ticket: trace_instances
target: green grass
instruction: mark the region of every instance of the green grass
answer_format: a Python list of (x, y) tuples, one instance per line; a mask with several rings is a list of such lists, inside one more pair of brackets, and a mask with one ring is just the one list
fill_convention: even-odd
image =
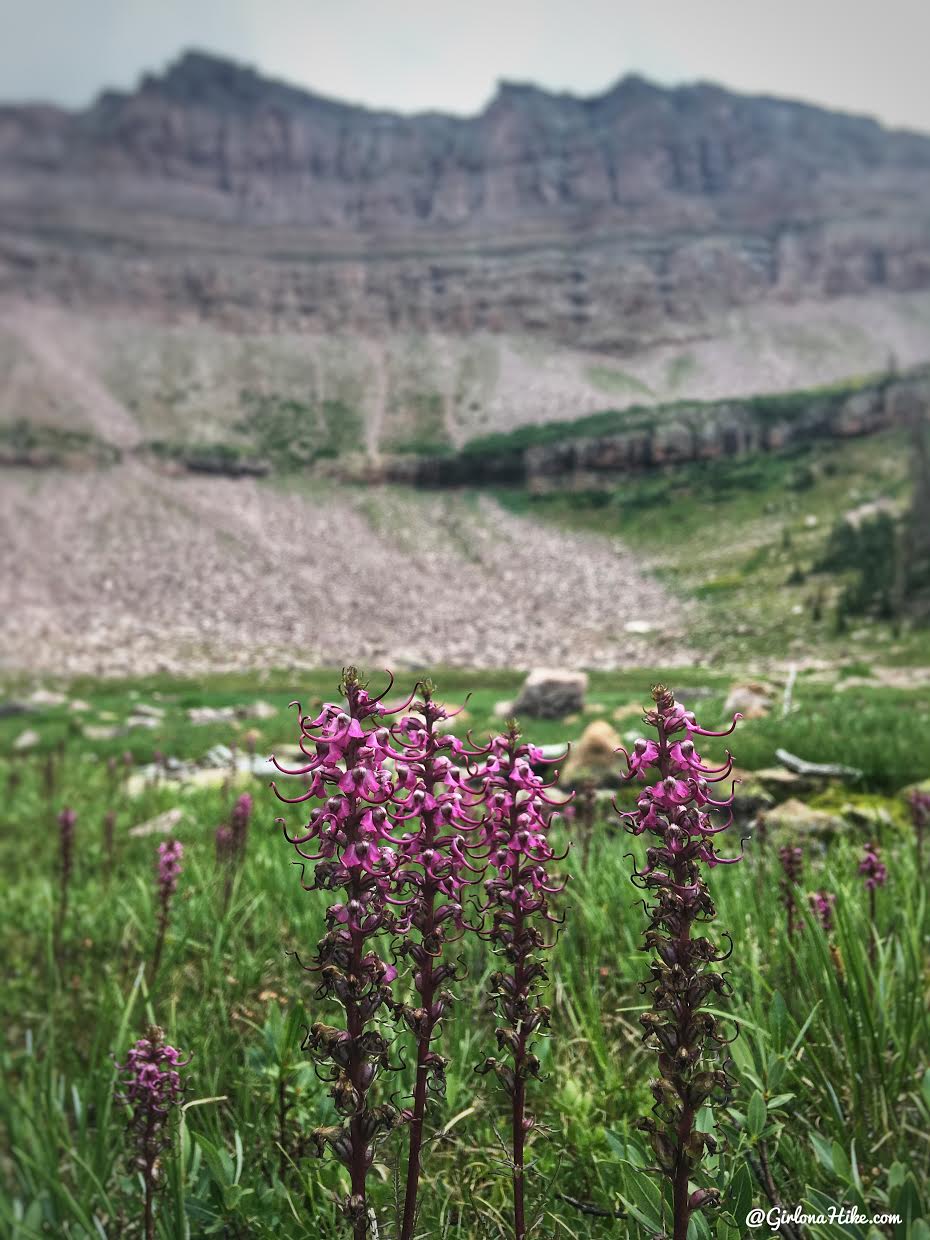
[(97, 466), (111, 465), (119, 461), (121, 454), (118, 448), (100, 439), (91, 432), (43, 424), (21, 418), (0, 422), (0, 456), (18, 463), (40, 464), (45, 467), (71, 464), (76, 461)]
[[(0, 751), (9, 752), (18, 735), (35, 729), (40, 739), (26, 765), (64, 746), (91, 764), (130, 753), (136, 762), (149, 762), (155, 750), (182, 758), (199, 758), (216, 743), (240, 744), (246, 731), (256, 732), (258, 752), (270, 752), (292, 728), (294, 713), (287, 704), (298, 696), (304, 707), (331, 697), (340, 678), (337, 668), (308, 672), (229, 673), (204, 679), (156, 677), (128, 682), (77, 680), (67, 687), (72, 699), (85, 702), (91, 709), (76, 714), (67, 703), (0, 718)], [(750, 770), (776, 765), (775, 751), (783, 746), (811, 761), (845, 764), (863, 770), (865, 785), (890, 793), (930, 772), (930, 687), (897, 688), (858, 684), (837, 694), (834, 679), (802, 672), (794, 685), (792, 713), (785, 719), (777, 707), (766, 718), (744, 721), (740, 731), (741, 765)], [(613, 721), (613, 712), (648, 699), (648, 686), (661, 680), (674, 686), (686, 700), (695, 695), (702, 714), (716, 724), (723, 719), (723, 702), (734, 675), (706, 670), (656, 667), (590, 674), (587, 712), (569, 720), (526, 720), (526, 736), (537, 744), (554, 744), (577, 738), (592, 719), (605, 718), (622, 734), (638, 727), (636, 715)], [(479, 738), (499, 729), (496, 704), (516, 699), (523, 675), (512, 671), (472, 671), (438, 668), (430, 673), (447, 703), (467, 708), (461, 722)], [(196, 724), (187, 717), (190, 707), (244, 707), (256, 701), (268, 702), (279, 711), (272, 719)], [(85, 740), (83, 726), (121, 726), (140, 703), (158, 706), (165, 714), (155, 728), (134, 728), (109, 740)], [(862, 665), (848, 665), (841, 675), (862, 675)], [(399, 675), (399, 684), (414, 683), (415, 673)]]
[[(673, 421), (685, 416), (687, 420), (699, 423), (732, 402), (681, 400), (657, 406), (639, 405), (601, 411), (574, 419), (524, 425), (510, 432), (499, 432), (471, 439), (461, 449), (465, 457), (494, 458), (520, 455), (527, 448), (570, 440), (649, 429), (659, 421)], [(812, 405), (824, 400), (834, 400), (854, 394), (867, 386), (880, 386), (889, 381), (887, 376), (870, 375), (811, 389), (798, 389), (791, 392), (740, 397), (737, 403), (748, 410), (761, 424), (791, 421), (808, 414)], [(672, 363), (669, 382), (674, 383), (679, 370), (688, 364), (681, 358)]]
[(652, 389), (646, 384), (627, 372), (611, 366), (597, 365), (592, 365), (585, 370), (589, 381), (600, 390), (610, 395), (621, 395), (634, 394), (638, 396), (649, 398), (654, 396)]
[(700, 605), (689, 614), (688, 630), (713, 659), (802, 659), (809, 653), (838, 660), (923, 665), (930, 656), (930, 629), (904, 626), (898, 631), (875, 610), (851, 618), (846, 634), (835, 633), (835, 602), (858, 576), (852, 567), (835, 568), (825, 556), (832, 532), (845, 511), (867, 501), (886, 498), (905, 508), (910, 493), (908, 443), (904, 433), (890, 431), (864, 439), (815, 443), (787, 452), (691, 464), (632, 476), (602, 490), (576, 491), (565, 489), (533, 493), (524, 488), (501, 489), (496, 494), (510, 510), (576, 528), (621, 538), (681, 600), (699, 599)]
[(451, 452), (452, 448), (446, 425), (443, 398), (438, 392), (414, 392), (397, 399), (400, 406), (395, 419), (388, 423), (388, 430), (383, 439), (382, 448), (386, 451), (402, 454), (427, 455), (441, 455)]
[[(212, 844), (215, 825), (227, 817), (234, 789), (186, 791), (155, 782), (130, 801), (102, 759), (127, 745), (142, 759), (155, 746), (187, 758), (237, 734), (233, 727), (197, 728), (185, 718), (188, 705), (238, 704), (262, 697), (283, 709), (259, 725), (261, 750), (292, 742), (295, 728), (284, 702), (332, 695), (336, 672), (227, 676), (204, 682), (166, 680), (71, 686), (93, 709), (124, 717), (139, 700), (164, 706), (166, 719), (156, 731), (95, 747), (77, 735), (65, 707), (0, 721), (3, 743), (29, 725), (43, 735), (39, 756), (5, 763), (0, 858), (7, 881), (0, 945), (3, 954), (0, 1110), (0, 1232), (14, 1239), (133, 1236), (139, 1214), (139, 1187), (126, 1169), (121, 1115), (111, 1098), (116, 1056), (155, 1019), (181, 1048), (192, 1051), (187, 1108), (159, 1202), (159, 1236), (336, 1237), (329, 1193), (341, 1185), (336, 1167), (296, 1153), (301, 1135), (332, 1118), (328, 1096), (299, 1051), (302, 1023), (327, 1016), (313, 1000), (313, 984), (288, 953), (308, 953), (319, 936), (326, 896), (302, 891), (293, 853), (272, 822), (281, 809), (258, 778), (248, 857), (225, 912)], [(865, 836), (854, 826), (807, 860), (802, 887), (837, 892), (837, 928), (830, 943), (811, 921), (793, 943), (786, 942), (777, 860), (763, 844), (750, 843), (743, 863), (710, 874), (720, 921), (732, 935), (731, 999), (720, 1002), (740, 1033), (732, 1047), (738, 1089), (723, 1122), (724, 1147), (709, 1169), (724, 1191), (724, 1220), (695, 1237), (746, 1235), (727, 1215), (767, 1201), (755, 1175), (763, 1148), (781, 1201), (810, 1209), (824, 1201), (911, 1214), (897, 1231), (810, 1229), (813, 1237), (896, 1235), (926, 1240), (930, 1173), (930, 1041), (927, 898), (900, 803), (877, 795), (930, 770), (928, 704), (919, 691), (852, 688), (843, 693), (801, 674), (791, 717), (748, 721), (730, 742), (741, 767), (768, 765), (779, 743), (816, 760), (841, 759), (867, 769), (863, 798), (892, 810), (882, 841), (892, 879), (879, 895), (875, 960), (870, 962), (868, 912), (855, 869)], [(571, 854), (566, 926), (551, 957), (552, 1037), (542, 1043), (544, 1081), (530, 1091), (541, 1128), (533, 1140), (530, 1200), (542, 1216), (540, 1235), (645, 1239), (655, 1228), (658, 1198), (642, 1168), (648, 1160), (634, 1122), (650, 1105), (647, 1086), (655, 1065), (640, 1043), (643, 912), (629, 879), (631, 858), (642, 850), (607, 817), (598, 823), (587, 856)], [(434, 1102), (421, 1234), (480, 1238), (506, 1234), (507, 1176), (495, 1133), (505, 1126), (505, 1102), (473, 1067), (493, 1050), (493, 1021), (483, 994), (491, 962), (480, 941), (461, 944), (468, 971), (440, 1048), (450, 1057), (446, 1097)], [(150, 991), (141, 972), (154, 940), (153, 858), (157, 840), (130, 838), (128, 827), (178, 803), (187, 813), (177, 832), (187, 852), (162, 972)], [(719, 721), (727, 673), (655, 668), (593, 675), (589, 699), (607, 709), (647, 697), (650, 681), (665, 676), (711, 725)], [(496, 700), (511, 696), (520, 679), (512, 673), (471, 674), (439, 670), (432, 673), (445, 700), (459, 704), (470, 689), (468, 725), (484, 733)], [(55, 813), (66, 802), (78, 812), (76, 874), (60, 950), (54, 951)], [(384, 1236), (393, 1236), (392, 1165), (404, 1146), (400, 1137), (387, 1144), (371, 1181)], [(116, 867), (109, 881), (102, 865), (101, 825), (107, 807), (118, 811)], [(283, 1173), (276, 1138), (276, 1101), (282, 1083), (291, 1099)], [(560, 1194), (631, 1212), (617, 1223), (580, 1214)], [(582, 721), (532, 726), (530, 735), (544, 742), (578, 735)], [(59, 751), (50, 795), (48, 754)]]

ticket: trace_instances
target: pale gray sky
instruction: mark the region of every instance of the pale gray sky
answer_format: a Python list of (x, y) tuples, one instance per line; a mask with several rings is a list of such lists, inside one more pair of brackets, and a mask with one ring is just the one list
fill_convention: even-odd
[(930, 131), (930, 0), (27, 0), (0, 0), (0, 101), (48, 99), (71, 106), (86, 105), (102, 86), (131, 87), (144, 70), (160, 70), (183, 50), (193, 47), (231, 56), (271, 75), (337, 98), (405, 111), (429, 109), (471, 114), (484, 106), (501, 77), (584, 94), (600, 92), (630, 70), (666, 83), (708, 79), (746, 92), (778, 94), (878, 117), (887, 124)]

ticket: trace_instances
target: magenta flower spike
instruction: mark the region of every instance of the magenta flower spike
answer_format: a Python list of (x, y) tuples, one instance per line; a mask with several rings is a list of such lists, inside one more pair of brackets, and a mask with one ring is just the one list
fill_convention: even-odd
[(235, 836), (233, 828), (227, 824), (221, 824), (216, 829), (214, 838), (215, 846), (215, 856), (217, 868), (223, 872), (223, 908), (224, 914), (229, 909), (235, 873), (235, 864), (237, 857)]
[(303, 831), (291, 836), (280, 819), (286, 837), (303, 860), (313, 863), (313, 882), (305, 887), (338, 893), (326, 913), (327, 931), (319, 941), (313, 961), (304, 967), (318, 978), (317, 998), (336, 1000), (344, 1010), (344, 1028), (314, 1023), (305, 1044), (317, 1062), (317, 1072), (331, 1083), (331, 1095), (342, 1122), (312, 1133), (318, 1155), (328, 1149), (348, 1170), (351, 1190), (338, 1204), (352, 1226), (355, 1240), (364, 1240), (369, 1233), (368, 1177), (379, 1141), (402, 1119), (394, 1104), (372, 1105), (370, 1094), (380, 1072), (389, 1067), (388, 1042), (376, 1025), (380, 1008), (392, 1005), (391, 984), (397, 976), (396, 967), (382, 958), (370, 943), (375, 936), (403, 932), (390, 901), (401, 857), (390, 837), (392, 824), (387, 811), (395, 790), (388, 762), (391, 735), (381, 718), (390, 712), (362, 685), (356, 668), (345, 669), (341, 686), (346, 705), (326, 704), (313, 719), (299, 711), (300, 747), (308, 762), (296, 769), (287, 769), (271, 758), (279, 771), (305, 779), (305, 793), (288, 799), (271, 783), (279, 799), (292, 805), (316, 800)]
[(246, 853), (248, 829), (253, 809), (253, 797), (246, 791), (239, 796), (233, 808), (231, 818), (232, 840), (232, 851), (237, 861), (243, 861)]
[(550, 1010), (540, 999), (548, 977), (541, 955), (553, 945), (545, 940), (543, 926), (558, 923), (550, 908), (550, 897), (560, 894), (566, 885), (552, 874), (552, 862), (562, 859), (555, 856), (548, 837), (551, 801), (545, 795), (548, 785), (533, 769), (543, 759), (540, 748), (521, 742), (516, 722), (511, 720), (506, 733), (493, 739), (474, 775), (482, 790), (483, 809), (482, 838), (491, 877), (485, 880), (486, 899), (481, 913), (491, 915), (491, 927), (481, 932), (508, 966), (491, 974), (491, 992), (502, 1022), (496, 1031), (499, 1052), (506, 1052), (505, 1058), (488, 1058), (477, 1070), (483, 1073), (494, 1072), (511, 1101), (513, 1212), (515, 1240), (523, 1240), (527, 1233), (525, 1198), (525, 1144), (534, 1122), (526, 1108), (528, 1079), (539, 1076), (540, 1061), (532, 1049), (532, 1036), (549, 1026)]
[(106, 812), (103, 822), (103, 840), (105, 864), (105, 871), (107, 879), (111, 876), (114, 862), (116, 814), (115, 810), (111, 809)]
[(859, 873), (864, 879), (866, 890), (872, 892), (886, 883), (888, 874), (887, 868), (881, 859), (878, 844), (871, 842), (866, 845), (863, 857), (859, 865)]
[(232, 828), (226, 824), (221, 824), (215, 830), (215, 849), (217, 864), (224, 864), (230, 861), (234, 854), (234, 837)]
[(162, 1162), (172, 1143), (172, 1120), (183, 1100), (181, 1071), (190, 1061), (165, 1042), (164, 1031), (153, 1025), (128, 1051), (126, 1062), (118, 1067), (117, 1101), (130, 1108), (129, 1126), (131, 1168), (141, 1175), (144, 1187), (144, 1218), (143, 1225), (145, 1240), (155, 1240), (154, 1208), (155, 1193), (163, 1182)]
[(464, 934), (462, 889), (480, 879), (483, 869), (471, 855), (482, 842), (474, 837), (479, 824), (468, 815), (480, 799), (467, 787), (468, 772), (453, 763), (449, 754), (463, 750), (454, 736), (439, 731), (439, 726), (449, 715), (433, 698), (433, 686), (427, 681), (418, 686), (420, 694), (412, 712), (392, 727), (390, 754), (395, 762), (395, 795), (391, 813), (400, 862), (395, 877), (403, 915), (396, 928), (405, 931), (397, 949), (414, 961), (413, 983), (419, 1002), (414, 1006), (396, 1004), (394, 1009), (417, 1039), (417, 1057), (412, 1109), (408, 1112), (409, 1144), (401, 1240), (411, 1240), (415, 1229), (424, 1121), (429, 1091), (444, 1092), (446, 1060), (433, 1048), (442, 1018), (454, 1000), (446, 984), (456, 976), (455, 966), (441, 960), (446, 946)]
[(796, 919), (797, 908), (796, 890), (803, 874), (803, 850), (798, 846), (786, 846), (779, 848), (779, 859), (783, 873), (783, 879), (781, 885), (783, 900), (787, 916), (787, 931), (790, 940), (798, 927)]
[(923, 868), (924, 838), (927, 827), (930, 823), (930, 791), (918, 788), (912, 790), (908, 798), (909, 805), (917, 842), (917, 855), (918, 869), (922, 874)]
[(876, 950), (875, 929), (877, 906), (876, 892), (879, 887), (885, 885), (888, 875), (887, 867), (881, 859), (878, 843), (870, 842), (865, 847), (864, 853), (857, 870), (864, 880), (865, 888), (869, 896), (869, 916), (872, 927), (872, 934), (869, 940), (869, 959), (874, 963)]
[(175, 893), (182, 868), (183, 846), (180, 841), (170, 840), (158, 844), (156, 878), (158, 910), (157, 933), (150, 974), (150, 984), (153, 984), (159, 969), (166, 935), (169, 924), (172, 899)]
[(836, 900), (835, 893), (822, 890), (810, 894), (809, 899), (812, 912), (820, 924), (825, 933), (829, 933), (833, 928), (833, 910)]
[(654, 706), (646, 710), (643, 720), (656, 731), (656, 739), (637, 740), (632, 754), (626, 754), (628, 780), (637, 779), (645, 784), (633, 812), (620, 815), (633, 835), (651, 834), (644, 868), (633, 875), (634, 882), (652, 897), (649, 928), (645, 935), (646, 950), (654, 951), (650, 979), (643, 987), (652, 991), (652, 1009), (641, 1016), (644, 1044), (658, 1054), (659, 1077), (650, 1083), (655, 1103), (652, 1117), (641, 1120), (638, 1126), (648, 1134), (660, 1174), (669, 1181), (673, 1198), (673, 1240), (685, 1240), (693, 1212), (719, 1204), (719, 1190), (694, 1184), (703, 1156), (717, 1149), (715, 1137), (694, 1127), (700, 1107), (726, 1104), (732, 1088), (727, 1043), (716, 1017), (702, 1008), (708, 996), (726, 995), (728, 983), (713, 967), (728, 956), (707, 937), (691, 937), (695, 924), (712, 920), (716, 914), (704, 872), (742, 859), (718, 855), (715, 840), (731, 821), (715, 822), (714, 813), (731, 805), (734, 796), (714, 796), (714, 785), (723, 783), (732, 773), (732, 757), (717, 767), (705, 764), (695, 749), (694, 736), (728, 736), (741, 716), (725, 732), (707, 732), (662, 684), (652, 690)]
[(59, 844), (59, 901), (58, 922), (59, 932), (64, 923), (67, 913), (70, 885), (73, 872), (74, 852), (74, 839), (77, 816), (73, 808), (65, 807), (60, 812), (58, 816)]

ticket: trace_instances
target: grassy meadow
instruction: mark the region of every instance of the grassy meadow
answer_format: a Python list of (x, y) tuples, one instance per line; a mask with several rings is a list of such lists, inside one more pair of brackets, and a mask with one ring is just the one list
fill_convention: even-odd
[[(908, 440), (900, 431), (888, 431), (868, 438), (803, 444), (790, 451), (696, 464), (627, 477), (611, 486), (579, 491), (564, 489), (534, 493), (521, 488), (497, 492), (508, 508), (571, 527), (617, 537), (640, 553), (654, 574), (681, 598), (698, 603), (689, 614), (689, 632), (711, 666), (729, 667), (747, 660), (823, 659), (851, 663), (920, 666), (930, 661), (930, 629), (898, 624), (883, 611), (882, 584), (894, 555), (860, 556), (860, 570), (831, 560), (831, 537), (845, 512), (902, 513), (907, 507), (911, 490)], [(876, 594), (868, 607), (841, 613), (840, 598), (862, 575)]]
[[(309, 1131), (334, 1118), (328, 1094), (300, 1047), (307, 1024), (325, 1017), (293, 953), (308, 956), (321, 933), (327, 894), (302, 891), (295, 855), (273, 820), (285, 809), (292, 829), (306, 819), (273, 799), (265, 776), (215, 774), (212, 782), (185, 785), (158, 776), (127, 783), (128, 767), (150, 762), (153, 752), (195, 760), (217, 743), (242, 745), (249, 728), (258, 754), (285, 750), (297, 737), (289, 701), (335, 697), (338, 671), (69, 685), (68, 700), (0, 720), (4, 789), (0, 848), (6, 880), (0, 1098), (0, 1232), (14, 1239), (140, 1236), (140, 1182), (127, 1170), (124, 1114), (113, 1098), (115, 1060), (154, 1022), (193, 1060), (184, 1073), (188, 1092), (156, 1207), (159, 1237), (337, 1237), (331, 1192), (344, 1189), (341, 1170), (311, 1154)], [(785, 838), (737, 822), (720, 852), (731, 856), (746, 835), (744, 862), (712, 870), (709, 882), (734, 951), (724, 967), (733, 993), (715, 1008), (730, 1020), (736, 1092), (720, 1119), (720, 1152), (705, 1165), (724, 1196), (720, 1213), (694, 1216), (694, 1239), (744, 1237), (747, 1211), (777, 1203), (815, 1213), (837, 1206), (902, 1215), (899, 1225), (809, 1225), (799, 1235), (930, 1238), (930, 911), (901, 787), (930, 775), (930, 689), (884, 685), (862, 664), (798, 675), (790, 711), (744, 722), (729, 743), (743, 772), (772, 767), (780, 745), (815, 762), (839, 762), (861, 769), (862, 778), (806, 788), (807, 803), (834, 816), (835, 830), (804, 841), (804, 873), (796, 897), (802, 929), (788, 939), (776, 846)], [(650, 1238), (669, 1220), (636, 1119), (648, 1113), (655, 1056), (641, 1045), (644, 911), (629, 874), (642, 844), (623, 833), (606, 801), (590, 827), (569, 823), (554, 829), (574, 836), (562, 909), (567, 921), (550, 956), (551, 1036), (540, 1041), (544, 1080), (531, 1084), (530, 1105), (540, 1124), (531, 1142), (528, 1196), (536, 1236)], [(508, 1236), (507, 1099), (474, 1067), (495, 1050), (487, 978), (494, 964), (485, 944), (469, 935), (460, 946), (467, 971), (439, 1048), (449, 1059), (446, 1094), (432, 1103), (419, 1236), (472, 1238)], [(593, 675), (584, 716), (527, 726), (529, 739), (548, 744), (576, 738), (590, 719), (606, 718), (626, 739), (639, 729), (635, 710), (663, 675), (709, 727), (718, 725), (731, 675), (702, 669), (641, 669)], [(151, 986), (145, 978), (155, 936), (154, 836), (133, 836), (131, 829), (174, 807), (184, 812), (173, 832), (186, 850), (161, 970)], [(463, 724), (480, 738), (496, 727), (494, 703), (514, 696), (522, 678), (516, 673), (468, 673), (434, 670), (439, 700), (467, 707)], [(228, 893), (213, 834), (245, 787), (256, 797), (246, 856)], [(389, 1136), (370, 1179), (382, 1238), (394, 1236), (405, 1135)], [(60, 934), (56, 815), (65, 804), (77, 811), (74, 877)], [(877, 836), (890, 874), (878, 893), (874, 926), (857, 868), (865, 841)], [(261, 699), (277, 709), (269, 718), (195, 724), (188, 707), (242, 705)], [(91, 743), (83, 728), (126, 719), (142, 703), (163, 712), (156, 725)], [(835, 928), (827, 934), (807, 910), (809, 891), (835, 892)], [(115, 852), (108, 866), (103, 825), (107, 809), (116, 812)], [(380, 1082), (400, 1100), (410, 1081), (410, 1066)], [(391, 1060), (410, 1065), (410, 1045), (397, 1033)], [(11, 753), (25, 728), (40, 738), (28, 753)]]

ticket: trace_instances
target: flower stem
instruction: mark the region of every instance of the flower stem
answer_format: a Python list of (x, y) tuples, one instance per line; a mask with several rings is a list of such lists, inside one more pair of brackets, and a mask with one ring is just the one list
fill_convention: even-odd
[[(415, 1223), (420, 1171), (420, 1160), (430, 1067), (428, 1058), (435, 1024), (428, 1016), (433, 1003), (435, 987), (432, 979), (433, 961), (431, 956), (426, 961), (422, 970), (423, 978), (420, 990), (422, 1005), (427, 1014), (424, 1032), (418, 1041), (416, 1073), (410, 1131), (408, 1158), (401, 1240), (411, 1240)], [(430, 924), (432, 921), (432, 898), (430, 898)]]
[[(515, 1240), (524, 1240), (526, 1234), (524, 1188), (525, 1150), (525, 1116), (526, 1088), (524, 1067), (526, 1055), (527, 1034), (521, 1021), (518, 1030), (518, 1039), (514, 1067), (514, 1085), (512, 1103), (513, 1188)], [(524, 958), (521, 953), (514, 970), (515, 994), (524, 994), (527, 986), (524, 970)], [(514, 925), (515, 941), (519, 942), (523, 932), (523, 915), (518, 915)]]
[[(345, 1004), (347, 1030), (350, 1040), (348, 1074), (360, 1100), (358, 1112), (350, 1119), (351, 1148), (350, 1171), (352, 1196), (359, 1208), (354, 1213), (354, 1240), (367, 1240), (367, 1199), (366, 1184), (367, 1172), (364, 1115), (366, 1103), (367, 1083), (364, 1079), (366, 1060), (361, 1045), (364, 1023), (358, 1004), (352, 999), (347, 998)], [(363, 934), (354, 927), (351, 931), (351, 961), (349, 969), (350, 977), (357, 980), (363, 976), (362, 954)], [(361, 892), (357, 874), (353, 878), (350, 888), (352, 898), (357, 899)]]

